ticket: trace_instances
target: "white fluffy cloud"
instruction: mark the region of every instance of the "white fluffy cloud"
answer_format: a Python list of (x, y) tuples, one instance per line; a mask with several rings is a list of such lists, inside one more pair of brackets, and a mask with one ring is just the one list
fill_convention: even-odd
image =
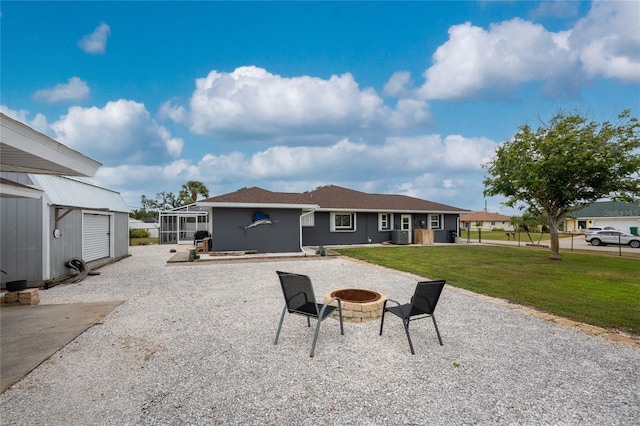
[(406, 71), (401, 71), (394, 73), (387, 83), (384, 85), (383, 92), (385, 96), (400, 96), (406, 94), (410, 88), (411, 84), (411, 74)]
[(547, 92), (556, 94), (560, 91), (574, 93), (586, 81), (599, 76), (633, 82), (640, 82), (640, 33), (637, 26), (640, 21), (640, 2), (605, 2), (595, 1), (587, 16), (579, 21), (570, 31), (550, 32), (540, 25), (517, 18), (492, 25), (486, 30), (468, 23), (452, 26), (449, 30), (449, 40), (438, 48), (433, 57), (433, 64), (424, 74), (425, 82), (419, 92), (424, 99), (456, 99), (472, 97), (486, 91), (501, 93), (510, 92), (521, 83), (543, 81)]
[(561, 34), (554, 34), (545, 30), (541, 25), (516, 18), (512, 20), (493, 25), (487, 30), (467, 23), (449, 28), (449, 41), (439, 47), (433, 56), (434, 64), (424, 74), (426, 81), (420, 92), (427, 99), (446, 99), (470, 97), (488, 89), (498, 92), (509, 92), (518, 84), (530, 81), (553, 80), (559, 76), (567, 75), (574, 63), (571, 51), (567, 49)]
[(92, 54), (101, 54), (105, 53), (106, 49), (107, 39), (111, 32), (109, 25), (103, 22), (91, 33), (84, 36), (82, 38), (78, 43), (78, 45), (85, 53)]
[(89, 108), (74, 107), (69, 108), (68, 113), (51, 125), (56, 139), (88, 155), (99, 159), (103, 163), (112, 160), (124, 162), (138, 162), (143, 163), (147, 160), (156, 160), (164, 156), (177, 157), (182, 153), (183, 141), (177, 138), (173, 138), (168, 130), (154, 121), (142, 103), (122, 99), (117, 101), (107, 103), (104, 108), (93, 107)]
[(39, 113), (31, 120), (28, 117), (30, 112), (26, 110), (16, 110), (9, 108), (5, 105), (0, 105), (0, 112), (13, 119), (27, 125), (33, 129), (42, 133), (47, 134), (49, 130), (49, 125), (46, 118), (43, 114)]
[(212, 71), (204, 78), (196, 79), (196, 88), (191, 98), (189, 108), (165, 104), (161, 110), (164, 116), (186, 124), (197, 134), (232, 137), (238, 135), (259, 138), (268, 138), (276, 135), (282, 139), (293, 135), (297, 138), (331, 134), (348, 134), (352, 132), (380, 128), (413, 128), (423, 126), (432, 119), (427, 103), (422, 100), (400, 100), (395, 109), (385, 105), (384, 100), (371, 88), (361, 89), (351, 74), (335, 75), (326, 80), (308, 76), (288, 78), (272, 74), (265, 70), (254, 66), (239, 67), (231, 73)]
[(578, 2), (575, 2), (563, 0), (557, 0), (553, 1), (547, 0), (539, 3), (538, 7), (531, 12), (531, 16), (534, 18), (545, 17), (555, 17), (560, 18), (576, 16), (579, 12), (578, 7)]
[(364, 143), (358, 143), (345, 139), (325, 147), (303, 146), (295, 147), (275, 146), (248, 156), (238, 152), (229, 154), (215, 155), (209, 154), (203, 157), (198, 166), (200, 175), (208, 181), (215, 182), (237, 182), (263, 180), (270, 181), (282, 179), (289, 180), (304, 180), (310, 176), (328, 175), (332, 179), (362, 176), (367, 180), (386, 179), (394, 179), (426, 172), (437, 173), (473, 173), (482, 174), (481, 164), (487, 161), (497, 146), (495, 142), (482, 138), (467, 138), (457, 135), (453, 135), (442, 138), (437, 135), (415, 137), (399, 138), (388, 138), (382, 145), (368, 145)]
[(68, 100), (84, 100), (89, 96), (90, 90), (86, 82), (77, 77), (71, 77), (66, 84), (58, 84), (51, 89), (44, 89), (36, 91), (33, 96), (33, 99), (41, 102), (52, 103)]
[(570, 41), (578, 50), (581, 63), (584, 70), (590, 77), (602, 76), (606, 78), (614, 78), (629, 82), (640, 82), (640, 3), (635, 1), (624, 1), (608, 2), (593, 2), (592, 8), (586, 17), (580, 20), (573, 31)]

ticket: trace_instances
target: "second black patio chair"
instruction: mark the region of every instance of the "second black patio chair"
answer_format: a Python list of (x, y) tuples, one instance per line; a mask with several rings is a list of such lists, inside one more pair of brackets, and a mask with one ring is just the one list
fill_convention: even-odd
[[(316, 318), (317, 321), (310, 357), (314, 357), (314, 353), (321, 323), (325, 319), (338, 308), (341, 334), (344, 335), (342, 311), (342, 305), (340, 299), (335, 297), (324, 304), (317, 303), (311, 281), (309, 276), (285, 272), (276, 271), (279, 278), (285, 301), (285, 305), (283, 309), (274, 344), (277, 345), (281, 329), (286, 313), (296, 314), (306, 316), (308, 327), (311, 327), (310, 318)], [(338, 307), (329, 305), (334, 301), (338, 301)]]
[[(439, 280), (437, 281), (428, 281), (418, 282), (413, 296), (410, 303), (406, 304), (401, 304), (393, 299), (388, 299), (384, 302), (380, 328), (380, 335), (382, 335), (385, 313), (389, 312), (401, 318), (403, 322), (404, 327), (412, 355), (415, 354), (409, 331), (409, 325), (410, 321), (431, 317), (433, 322), (440, 345), (443, 345), (434, 314), (434, 312), (443, 288), (446, 282), (445, 280)], [(394, 302), (397, 306), (387, 307), (387, 302)]]

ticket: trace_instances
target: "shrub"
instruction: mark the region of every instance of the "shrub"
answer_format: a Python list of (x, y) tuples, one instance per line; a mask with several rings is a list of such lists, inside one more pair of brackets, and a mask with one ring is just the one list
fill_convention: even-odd
[(149, 238), (149, 231), (146, 229), (130, 229), (130, 238)]

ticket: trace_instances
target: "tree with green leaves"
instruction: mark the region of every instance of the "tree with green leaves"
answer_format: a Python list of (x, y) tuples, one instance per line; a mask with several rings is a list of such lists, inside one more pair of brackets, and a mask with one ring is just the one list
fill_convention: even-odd
[(167, 210), (179, 207), (182, 205), (179, 199), (175, 197), (175, 195), (171, 192), (162, 191), (156, 194), (156, 204), (159, 210)]
[(184, 204), (191, 203), (195, 203), (197, 200), (199, 194), (206, 198), (210, 196), (207, 188), (202, 182), (198, 181), (189, 181), (183, 185), (179, 194), (179, 199), (183, 201)]
[(640, 125), (637, 118), (632, 117), (629, 110), (624, 110), (614, 123), (604, 122), (599, 124), (588, 120), (580, 114), (568, 114), (561, 112), (535, 130), (528, 125), (521, 126), (513, 138), (497, 148), (494, 158), (484, 165), (488, 175), (484, 181), (485, 189), (484, 194), (490, 196), (502, 195), (506, 198), (505, 205), (511, 207), (526, 208), (532, 213), (546, 215), (550, 234), (550, 259), (559, 260), (559, 226), (569, 212), (588, 205), (602, 198), (629, 200), (640, 196)]
[(545, 230), (545, 225), (547, 222), (546, 217), (533, 213), (529, 211), (525, 211), (520, 217), (515, 216), (511, 217), (510, 222), (514, 227), (515, 230), (526, 232), (527, 236), (532, 244), (535, 244), (531, 235), (532, 232), (540, 232), (537, 244), (540, 244)]

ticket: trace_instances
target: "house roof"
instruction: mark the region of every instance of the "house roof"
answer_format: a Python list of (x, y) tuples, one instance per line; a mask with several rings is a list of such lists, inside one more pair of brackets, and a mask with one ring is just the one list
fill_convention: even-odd
[(467, 210), (421, 199), (403, 195), (391, 194), (374, 194), (366, 193), (333, 185), (328, 185), (317, 188), (312, 191), (302, 194), (308, 197), (309, 201), (315, 202), (319, 205), (321, 210), (329, 209), (356, 210), (388, 211), (425, 212), (436, 212), (459, 213), (466, 212)]
[(304, 193), (292, 193), (274, 192), (255, 187), (241, 189), (235, 192), (214, 197), (198, 202), (199, 205), (217, 207), (248, 207), (256, 205), (269, 205), (293, 208), (324, 210), (385, 211), (460, 213), (468, 211), (463, 209), (403, 195), (387, 194), (370, 194), (333, 185), (326, 185)]
[(195, 203), (199, 206), (224, 207), (248, 207), (255, 206), (268, 207), (266, 206), (289, 208), (299, 208), (314, 209), (318, 207), (315, 203), (309, 202), (309, 198), (299, 193), (289, 193), (269, 191), (258, 187), (252, 187), (250, 188), (242, 188), (237, 191), (209, 198)]
[(596, 202), (588, 206), (571, 213), (567, 216), (575, 218), (583, 218), (594, 217), (601, 218), (624, 217), (640, 217), (640, 204), (636, 204), (614, 201), (607, 201), (603, 202)]
[(493, 213), (481, 211), (475, 212), (463, 215), (460, 217), (460, 221), (467, 222), (483, 222), (492, 221), (509, 222), (511, 218), (510, 216), (502, 215), (497, 213)]

